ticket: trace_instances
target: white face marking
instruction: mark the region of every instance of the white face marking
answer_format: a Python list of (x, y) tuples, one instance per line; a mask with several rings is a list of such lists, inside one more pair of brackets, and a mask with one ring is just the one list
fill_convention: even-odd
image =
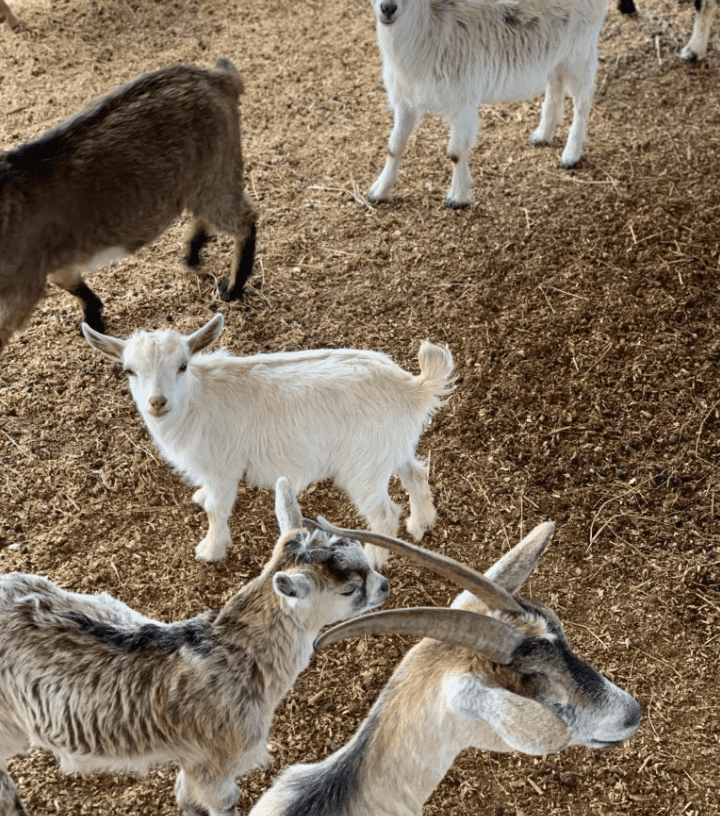
[(129, 339), (123, 353), (124, 369), (127, 373), (131, 392), (138, 407), (145, 418), (158, 419), (171, 413), (184, 403), (188, 395), (187, 384), (187, 364), (190, 358), (185, 343), (180, 335), (172, 330), (158, 332), (144, 333)]

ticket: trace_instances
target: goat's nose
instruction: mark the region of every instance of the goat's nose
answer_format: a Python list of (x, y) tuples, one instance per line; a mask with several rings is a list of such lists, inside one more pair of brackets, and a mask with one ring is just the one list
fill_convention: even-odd
[(397, 4), (392, 0), (388, 0), (380, 4), (380, 10), (384, 17), (390, 19), (396, 13), (397, 9)]
[(384, 578), (380, 585), (380, 592), (386, 595), (389, 594), (390, 588), (390, 583), (388, 579)]
[(161, 395), (159, 396), (154, 396), (149, 399), (150, 406), (155, 410), (158, 411), (165, 407), (167, 403), (167, 398)]

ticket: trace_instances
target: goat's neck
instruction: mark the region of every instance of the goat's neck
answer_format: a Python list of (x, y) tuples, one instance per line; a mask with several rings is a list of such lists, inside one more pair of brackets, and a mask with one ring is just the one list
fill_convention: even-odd
[(215, 620), (214, 629), (220, 641), (231, 649), (237, 648), (252, 656), (266, 683), (266, 692), (276, 703), (285, 695), (298, 676), (308, 665), (312, 655), (314, 639), (317, 633), (307, 632), (277, 596), (272, 585), (272, 573), (264, 572), (231, 598)]

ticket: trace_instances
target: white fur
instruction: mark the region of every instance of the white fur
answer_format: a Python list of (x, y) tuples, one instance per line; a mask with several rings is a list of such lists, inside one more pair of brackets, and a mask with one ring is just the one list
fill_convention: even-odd
[[(223, 559), (232, 540), (228, 524), (239, 481), (270, 488), (281, 474), (288, 478), (296, 494), (314, 482), (329, 478), (345, 490), (372, 530), (391, 535), (396, 531), (400, 510), (387, 493), (390, 476), (397, 473), (410, 498), (409, 532), (418, 540), (436, 519), (426, 466), (413, 456), (422, 430), (451, 387), (452, 356), (447, 349), (424, 342), (419, 352), (421, 375), (412, 376), (383, 354), (371, 351), (339, 349), (231, 357), (224, 351), (196, 354), (217, 338), (223, 326), (220, 314), (200, 330), (186, 337), (174, 331), (138, 332), (125, 341), (100, 335), (83, 326), (86, 338), (95, 349), (120, 362), (128, 373), (132, 395), (149, 431), (164, 458), (199, 488), (192, 498), (207, 511), (209, 532), (196, 549), (197, 558), (211, 562)], [(376, 566), (385, 561), (386, 551), (370, 547), (371, 559)]]
[[(426, 638), (409, 651), (378, 698), (367, 718), (346, 745), (319, 763), (294, 765), (285, 769), (251, 811), (252, 816), (420, 816), (424, 803), (463, 749), (470, 747), (499, 752), (518, 751), (533, 755), (558, 752), (569, 746), (606, 747), (631, 737), (639, 725), (639, 707), (635, 699), (585, 664), (570, 664), (580, 671), (557, 671), (558, 655), (534, 661), (534, 665), (511, 664), (506, 670), (467, 649)], [(539, 526), (485, 574), (508, 591), (515, 593), (533, 570), (549, 538), (550, 525)], [(468, 592), (461, 593), (452, 606), (494, 615), (530, 637), (555, 641), (563, 637), (557, 617), (549, 608), (537, 602), (525, 602), (525, 614), (517, 616), (493, 612)], [(593, 694), (582, 688), (589, 675), (594, 676)], [(520, 695), (515, 688), (524, 676), (528, 681)]]
[(700, 60), (706, 56), (711, 26), (717, 10), (717, 0), (700, 0), (700, 7), (696, 7), (693, 30), (690, 40), (683, 48), (680, 53), (681, 58), (690, 61)]
[(479, 105), (527, 99), (545, 91), (540, 124), (531, 137), (536, 144), (551, 142), (563, 116), (565, 94), (572, 96), (575, 114), (561, 159), (562, 166), (571, 167), (581, 159), (593, 94), (597, 62), (597, 43), (605, 12), (605, 0), (373, 0), (378, 40), (383, 62), (383, 79), (395, 117), (385, 167), (369, 191), (370, 201), (387, 201), (398, 177), (402, 151), (426, 110), (446, 118), (451, 128), (447, 152), (454, 165), (452, 184), (445, 203), (452, 208), (471, 204), (473, 199), (468, 157), (479, 131)]

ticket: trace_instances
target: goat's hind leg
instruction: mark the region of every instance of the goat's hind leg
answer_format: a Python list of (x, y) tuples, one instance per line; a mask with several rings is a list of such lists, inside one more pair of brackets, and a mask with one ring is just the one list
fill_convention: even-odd
[(709, 38), (711, 25), (717, 9), (717, 0), (695, 0), (695, 6), (696, 10), (692, 35), (689, 41), (680, 52), (680, 57), (687, 61), (696, 61), (705, 57)]
[(429, 468), (427, 464), (413, 458), (398, 469), (398, 477), (409, 498), (411, 511), (406, 523), (407, 532), (417, 541), (421, 539), (426, 531), (430, 529), (434, 523), (437, 515), (434, 505), (428, 479)]
[(78, 267), (70, 266), (48, 275), (49, 280), (75, 297), (81, 302), (83, 310), (83, 321), (100, 334), (105, 334), (105, 327), (102, 315), (104, 307), (103, 302), (87, 284), (83, 278)]
[(540, 123), (530, 136), (531, 141), (538, 146), (551, 144), (556, 132), (563, 118), (565, 95), (563, 76), (560, 69), (556, 69), (548, 78), (544, 100), (542, 105)]

